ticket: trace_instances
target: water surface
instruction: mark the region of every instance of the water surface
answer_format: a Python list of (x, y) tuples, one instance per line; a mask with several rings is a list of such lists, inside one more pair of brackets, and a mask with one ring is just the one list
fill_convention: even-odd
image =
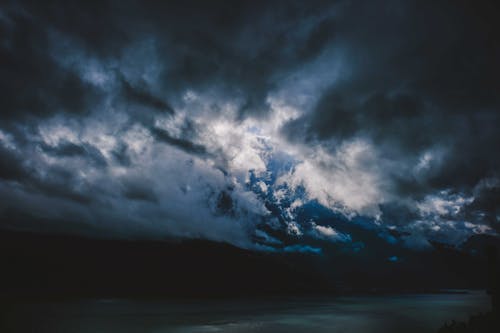
[(221, 332), (286, 332), (290, 333), (337, 332), (375, 333), (382, 332), (435, 332), (444, 322), (452, 319), (465, 321), (469, 315), (489, 311), (489, 300), (485, 292), (471, 291), (465, 294), (440, 294), (321, 298), (302, 298), (251, 300), (208, 300), (144, 301), (118, 300), (93, 300), (62, 302), (43, 302), (13, 305), (4, 311), (5, 324), (10, 332), (119, 333), (134, 332), (149, 333), (172, 332), (176, 333)]

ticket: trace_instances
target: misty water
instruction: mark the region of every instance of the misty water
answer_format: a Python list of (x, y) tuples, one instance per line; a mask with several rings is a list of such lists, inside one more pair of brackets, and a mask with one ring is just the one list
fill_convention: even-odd
[(170, 332), (178, 333), (211, 332), (340, 332), (372, 333), (383, 332), (435, 332), (444, 322), (452, 320), (467, 320), (469, 315), (489, 311), (489, 299), (484, 291), (470, 291), (463, 294), (437, 294), (382, 296), (359, 296), (328, 298), (313, 298), (214, 300), (138, 301), (124, 300), (95, 300), (56, 302), (35, 302), (14, 304), (3, 309), (4, 322), (9, 332), (61, 332), (70, 333), (77, 332), (100, 333), (149, 332), (153, 333)]

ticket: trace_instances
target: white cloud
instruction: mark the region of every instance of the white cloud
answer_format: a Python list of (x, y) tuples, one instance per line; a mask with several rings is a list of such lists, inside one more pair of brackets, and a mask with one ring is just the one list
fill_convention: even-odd
[(348, 214), (362, 214), (375, 217), (380, 214), (379, 205), (389, 198), (388, 188), (389, 184), (388, 180), (384, 178), (384, 174), (379, 169), (384, 162), (378, 155), (374, 147), (366, 141), (360, 140), (355, 140), (344, 143), (332, 153), (321, 147), (311, 149), (298, 165), (288, 174), (281, 177), (279, 183), (286, 183), (293, 188), (304, 186), (309, 199), (314, 199), (323, 205), (332, 209), (344, 212)]
[(442, 216), (449, 215), (453, 216), (459, 214), (463, 206), (471, 203), (474, 201), (474, 197), (469, 197), (459, 194), (453, 194), (448, 191), (442, 191), (436, 195), (429, 195), (425, 197), (422, 201), (417, 203), (416, 206), (422, 216), (432, 217), (433, 216)]
[(299, 225), (295, 222), (293, 221), (289, 221), (291, 222), (287, 222), (287, 233), (294, 236), (299, 236), (303, 235), (303, 233)]
[(335, 242), (347, 242), (351, 241), (351, 237), (349, 235), (339, 232), (332, 227), (330, 226), (326, 226), (318, 225), (312, 221), (311, 226), (312, 224), (313, 235), (317, 237)]

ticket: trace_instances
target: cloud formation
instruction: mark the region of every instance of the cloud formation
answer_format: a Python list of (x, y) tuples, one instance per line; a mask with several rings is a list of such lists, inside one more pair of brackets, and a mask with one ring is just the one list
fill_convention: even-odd
[(98, 237), (191, 237), (230, 242), (240, 247), (318, 253), (322, 243), (357, 243), (351, 226), (360, 226), (390, 242), (421, 249), (436, 241), (459, 245), (472, 235), (498, 232), (500, 220), (499, 183), (500, 158), (496, 151), (500, 137), (498, 44), (493, 36), (499, 27), (489, 3), (443, 2), (434, 5), (396, 1), (313, 3), (295, 2), (170, 2), (166, 4), (106, 1), (33, 3), (22, 1), (1, 5), (0, 88), (5, 96), (0, 103), (0, 215), (3, 228), (84, 233)]

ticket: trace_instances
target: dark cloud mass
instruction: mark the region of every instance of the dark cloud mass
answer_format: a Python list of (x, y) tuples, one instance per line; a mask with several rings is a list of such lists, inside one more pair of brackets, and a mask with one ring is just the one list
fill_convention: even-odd
[(282, 252), (319, 253), (326, 251), (363, 254), (371, 246), (388, 249), (387, 257), (399, 258), (389, 251), (426, 250), (437, 242), (459, 247), (475, 234), (497, 235), (500, 229), (500, 130), (500, 27), (492, 1), (387, 1), (183, 1), (155, 2), (125, 1), (12, 1), (0, 5), (0, 190), (1, 228), (53, 231), (138, 238), (187, 237), (229, 242), (240, 247)]

